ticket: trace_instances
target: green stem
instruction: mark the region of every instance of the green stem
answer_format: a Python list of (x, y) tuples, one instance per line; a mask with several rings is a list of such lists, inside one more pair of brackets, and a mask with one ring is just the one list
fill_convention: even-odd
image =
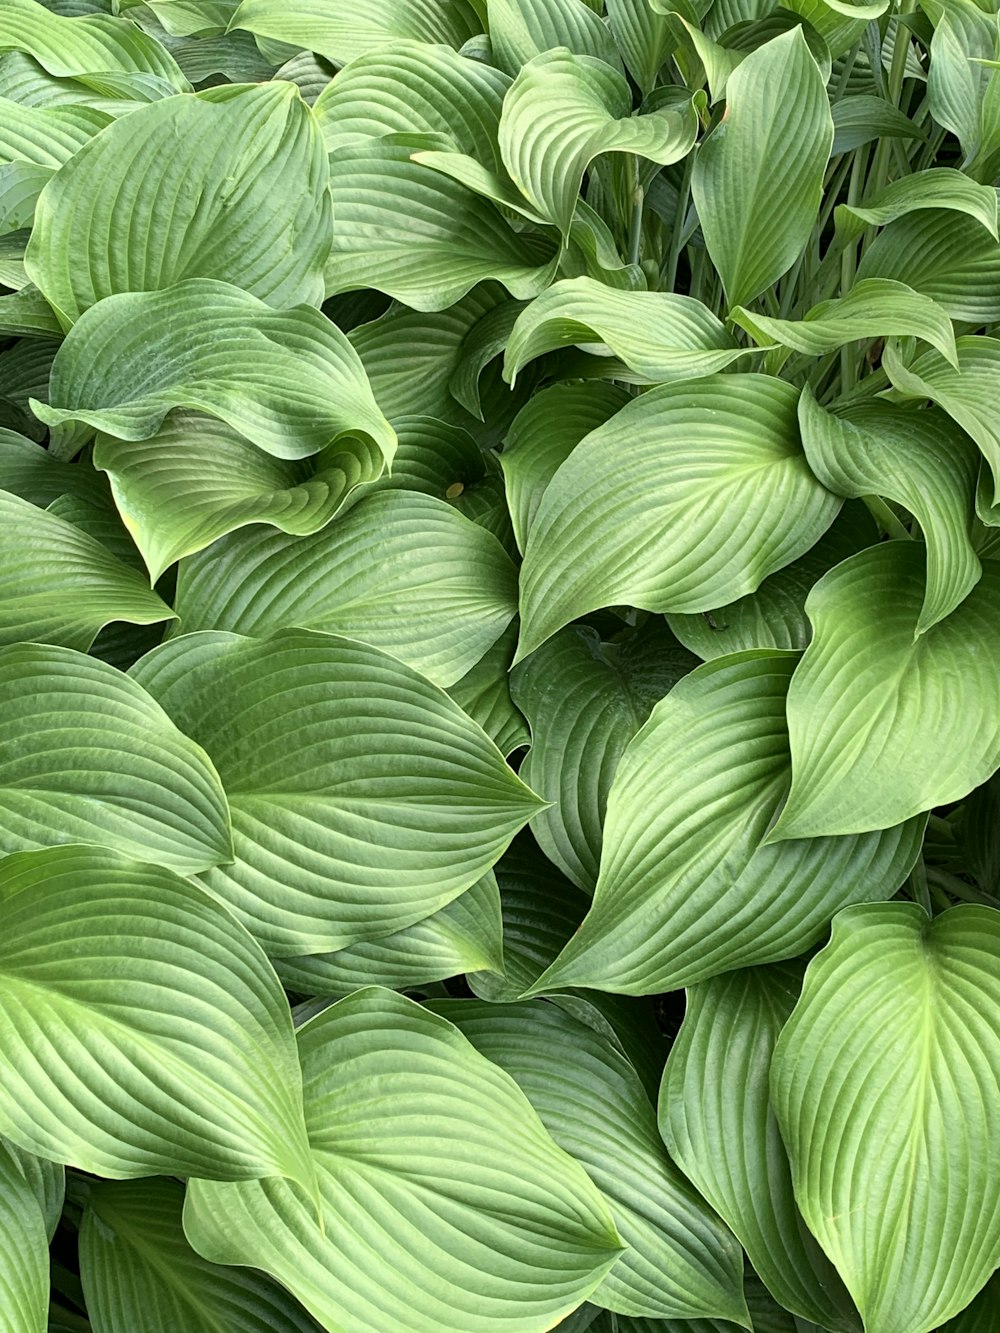
[(670, 244), (660, 275), (659, 290), (672, 292), (675, 287), (679, 258), (683, 242), (683, 233), (690, 200), (690, 190), (695, 151), (693, 149), (686, 158), (678, 197), (677, 210), (671, 235)]
[(633, 186), (632, 190), (628, 250), (628, 263), (634, 265), (639, 263), (641, 244), (644, 201), (645, 197), (639, 178), (639, 159), (637, 155), (632, 155), (633, 173)]
[[(856, 204), (859, 200), (869, 153), (869, 146), (865, 145), (857, 150), (852, 166), (847, 194), (847, 204)], [(840, 295), (846, 295), (853, 285), (857, 264), (857, 244), (848, 244), (842, 251), (840, 263)], [(840, 358), (841, 372), (841, 389), (844, 394), (852, 387), (856, 377), (858, 348), (846, 344), (841, 350)]]
[(873, 495), (865, 495), (862, 499), (869, 511), (891, 539), (913, 540), (911, 535), (886, 502), (880, 497)]
[(979, 889), (947, 871), (937, 867), (926, 867), (926, 874), (929, 885), (938, 888), (948, 894), (961, 900), (988, 906), (1000, 909), (1000, 899)]
[(929, 916), (933, 916), (933, 907), (930, 896), (927, 874), (922, 856), (918, 857), (917, 861), (909, 877), (908, 884), (913, 900), (921, 905)]

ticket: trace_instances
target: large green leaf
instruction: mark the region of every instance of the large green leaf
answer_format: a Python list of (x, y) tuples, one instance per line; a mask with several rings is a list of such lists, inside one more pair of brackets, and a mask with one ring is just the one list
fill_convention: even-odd
[(6, 853), (73, 841), (97, 844), (189, 874), (232, 858), (226, 798), (217, 774), (203, 751), (176, 728), (161, 708), (134, 682), (103, 662), (68, 649), (24, 643), (0, 649), (0, 707), (5, 723), (0, 738), (0, 849)]
[(73, 524), (6, 491), (0, 490), (0, 645), (27, 641), (56, 643), (87, 651), (101, 628), (115, 620), (148, 625), (173, 618), (174, 613), (150, 587), (146, 580)]
[(995, 1185), (1000, 1167), (1000, 1121), (995, 1091), (1000, 1075), (1000, 1038), (991, 1016), (1000, 1000), (1000, 912), (964, 904), (931, 921), (917, 904), (893, 903), (853, 908), (836, 919), (831, 943), (810, 965), (801, 999), (777, 1043), (771, 1079), (774, 1105), (791, 1160), (797, 1201), (812, 1231), (837, 1267), (860, 1310), (869, 1333), (926, 1333), (965, 1307), (1000, 1262), (1000, 1202)]
[(100, 14), (74, 18), (65, 18), (51, 12), (36, 0), (4, 0), (3, 28), (0, 32), (0, 51), (19, 51), (29, 55), (51, 74), (60, 77), (147, 74), (176, 92), (189, 91), (189, 85), (169, 53), (157, 42), (132, 23)]
[(539, 991), (578, 985), (635, 995), (671, 990), (739, 967), (793, 957), (821, 938), (832, 915), (849, 904), (888, 898), (899, 888), (919, 851), (925, 822), (920, 817), (865, 836), (803, 839), (772, 846), (763, 841), (788, 791), (791, 775), (785, 713), (786, 693), (797, 655), (757, 651), (714, 660), (683, 679), (659, 705), (624, 753), (609, 795), (601, 866), (593, 906), (584, 923), (533, 989)]
[(111, 123), (111, 116), (84, 106), (33, 108), (0, 96), (0, 163), (25, 162), (53, 170), (62, 166), (94, 136)]
[(25, 1151), (8, 1140), (2, 1140), (3, 1147), (15, 1163), (20, 1173), (30, 1187), (42, 1211), (46, 1234), (50, 1243), (55, 1234), (64, 1209), (66, 1188), (66, 1173), (63, 1165)]
[(543, 1333), (595, 1288), (621, 1251), (607, 1206), (580, 1166), (554, 1144), (514, 1079), (483, 1058), (450, 1023), (390, 991), (370, 988), (343, 1000), (303, 1025), (297, 1037), (305, 1087), (307, 1121), (322, 1197), (325, 1235), (301, 1197), (277, 1178), (245, 1185), (189, 1184), (184, 1226), (197, 1251), (219, 1263), (253, 1264), (274, 1273), (331, 1333), (392, 1328), (400, 1333)]
[(395, 989), (407, 989), (479, 969), (502, 978), (503, 966), (501, 904), (496, 879), (490, 871), (479, 882), (437, 912), (399, 932), (372, 942), (363, 942), (338, 952), (275, 960), (276, 970), (286, 988), (309, 995), (341, 996), (367, 985), (380, 985)]
[(858, 270), (858, 279), (881, 278), (896, 280), (934, 299), (952, 319), (967, 321), (975, 325), (1000, 320), (1000, 245), (978, 218), (940, 208), (907, 214), (890, 223), (865, 252)]
[(278, 629), (301, 628), (347, 635), (382, 648), (441, 685), (451, 686), (475, 666), (515, 616), (517, 608), (517, 573), (497, 538), (441, 500), (410, 492), (392, 490), (363, 498), (350, 512), (313, 537), (287, 536), (262, 526), (243, 528), (182, 563), (175, 603), (183, 631), (222, 630), (262, 638)]
[(5, 1019), (0, 1035), (0, 1129), (27, 1150), (105, 1176), (128, 1179), (161, 1172), (239, 1181), (277, 1173), (312, 1189), (313, 1169), (304, 1131), (300, 1080), (287, 1001), (262, 951), (222, 905), (201, 889), (165, 869), (132, 861), (104, 849), (70, 846), (12, 855), (0, 862), (0, 912), (4, 925), (0, 954), (0, 991)]
[(584, 172), (597, 154), (629, 152), (664, 166), (685, 156), (694, 143), (699, 120), (691, 97), (633, 117), (631, 94), (625, 77), (602, 60), (558, 48), (537, 56), (522, 68), (506, 96), (500, 126), (500, 149), (510, 176), (534, 209), (569, 235)]
[(99, 1183), (89, 1192), (79, 1232), (80, 1275), (94, 1333), (190, 1333), (219, 1333), (223, 1330), (244, 1333), (318, 1333), (318, 1327), (293, 1297), (265, 1275), (248, 1268), (225, 1267), (207, 1262), (190, 1247), (182, 1227), (184, 1188), (178, 1181), (162, 1179), (137, 1182)]
[(338, 64), (345, 64), (374, 50), (393, 49), (399, 39), (446, 44), (457, 48), (482, 29), (473, 5), (466, 0), (356, 0), (347, 7), (339, 0), (297, 0), (293, 8), (283, 0), (242, 0), (230, 26), (311, 50)]
[(613, 35), (630, 74), (644, 94), (651, 92), (657, 76), (667, 57), (677, 44), (665, 15), (656, 12), (646, 0), (607, 0), (608, 21)]
[(558, 47), (565, 48), (575, 54), (596, 58), (620, 70), (621, 62), (612, 34), (591, 5), (582, 0), (488, 0), (489, 29), (492, 55), (497, 64), (511, 75), (516, 75), (523, 65), (538, 55)]
[(803, 446), (814, 472), (831, 491), (848, 496), (881, 495), (906, 506), (919, 521), (927, 546), (927, 585), (916, 633), (922, 633), (954, 611), (979, 580), (982, 570), (972, 542), (979, 455), (972, 441), (940, 411), (904, 411), (881, 402), (867, 402), (839, 412), (823, 410), (807, 390), (798, 404)]
[(773, 966), (737, 971), (688, 988), (684, 1023), (668, 1058), (659, 1100), (659, 1127), (670, 1154), (701, 1193), (734, 1230), (757, 1272), (783, 1306), (825, 1328), (852, 1332), (861, 1326), (857, 1314), (837, 1275), (805, 1225), (795, 1205), (790, 1167), (769, 1098), (768, 1078), (775, 1042), (797, 999), (802, 975), (798, 968)]
[(998, 234), (998, 210), (996, 189), (976, 183), (962, 172), (951, 168), (937, 167), (899, 178), (863, 204), (843, 204), (837, 206), (834, 213), (838, 233), (847, 240), (860, 235), (867, 226), (884, 226), (901, 217), (924, 210), (946, 210), (967, 215), (980, 223), (996, 241)]
[(580, 626), (566, 627), (517, 667), (512, 678), (512, 696), (531, 726), (531, 748), (519, 771), (523, 780), (554, 803), (532, 819), (532, 832), (550, 860), (580, 888), (591, 893), (597, 880), (607, 796), (621, 755), (654, 706), (697, 662), (662, 625), (650, 622), (639, 634), (603, 644), (596, 630)]
[(207, 873), (204, 881), (278, 957), (330, 951), (399, 931), (446, 905), (481, 877), (539, 806), (539, 799), (513, 774), (486, 735), (437, 686), (379, 649), (337, 636), (296, 631), (259, 642), (224, 633), (189, 634), (155, 649), (132, 670), (183, 730), (203, 743), (222, 776), (231, 807), (236, 863)]
[(699, 377), (716, 372), (745, 354), (714, 315), (700, 302), (674, 293), (615, 290), (589, 277), (561, 280), (529, 304), (516, 321), (510, 335), (505, 356), (505, 377), (512, 382), (526, 364), (552, 350), (575, 345), (617, 357), (631, 373), (616, 373), (616, 380), (639, 383), (654, 383)]
[(956, 610), (918, 638), (917, 632), (925, 594), (925, 554), (917, 543), (894, 541), (864, 551), (831, 570), (815, 587), (806, 604), (815, 634), (793, 679), (787, 700), (793, 781), (787, 804), (769, 840), (810, 838), (884, 828), (965, 795), (986, 780), (1000, 764), (1000, 681), (992, 663), (1000, 650), (1000, 564), (984, 561), (982, 578)]
[(958, 138), (963, 151), (962, 167), (974, 177), (992, 182), (1000, 149), (1000, 81), (991, 67), (997, 55), (998, 33), (995, 17), (985, 12), (970, 0), (949, 0), (937, 17), (930, 46), (927, 88), (927, 102), (934, 119)]
[(773, 284), (792, 266), (809, 239), (820, 204), (825, 170), (833, 141), (833, 123), (823, 78), (799, 26), (752, 51), (731, 75), (726, 88), (727, 114), (697, 152), (691, 185), (708, 251), (721, 276), (730, 306), (744, 304)]
[(580, 1163), (607, 1200), (627, 1249), (590, 1300), (622, 1314), (681, 1319), (720, 1317), (750, 1327), (742, 1294), (742, 1255), (732, 1236), (669, 1159), (658, 1134), (654, 1112), (634, 1068), (610, 1040), (551, 1004), (498, 1005), (458, 1000), (433, 1003), (432, 1008), (452, 1021), (482, 1055), (516, 1079), (554, 1140)]
[(61, 345), (52, 364), (49, 406), (32, 399), (34, 413), (57, 432), (77, 422), (126, 440), (144, 440), (156, 433), (170, 409), (187, 406), (219, 418), (267, 452), (285, 459), (300, 459), (338, 443), (346, 478), (370, 480), (379, 475), (395, 448), (395, 436), (377, 407), (361, 363), (345, 336), (319, 311), (305, 305), (278, 312), (250, 294), (215, 279), (189, 279), (163, 291), (127, 293), (107, 297), (82, 315)]
[(29, 276), (69, 326), (94, 303), (115, 293), (161, 290), (187, 279), (206, 278), (226, 281), (280, 309), (323, 300), (323, 270), (333, 231), (326, 201), (328, 170), (321, 137), (310, 111), (291, 84), (272, 82), (248, 87), (226, 85), (198, 95), (155, 102), (118, 121), (84, 146), (43, 191), (25, 261)]
[(831, 524), (842, 502), (815, 479), (802, 452), (796, 419), (797, 389), (767, 376), (726, 374), (667, 385), (642, 394), (577, 446), (550, 481), (534, 517), (526, 546), (521, 588), (522, 658), (572, 619), (602, 606), (625, 602), (654, 611), (692, 612), (710, 609), (754, 590), (767, 576), (810, 548)]
[(449, 689), (449, 694), (462, 709), (481, 726), (505, 756), (528, 744), (530, 738), (526, 720), (510, 699), (509, 673), (517, 641), (517, 623), (513, 622), (473, 668)]
[(0, 1143), (0, 1293), (0, 1333), (45, 1333), (49, 1300), (49, 1258), (45, 1219), (39, 1199), (20, 1169), (17, 1158), (4, 1144)]

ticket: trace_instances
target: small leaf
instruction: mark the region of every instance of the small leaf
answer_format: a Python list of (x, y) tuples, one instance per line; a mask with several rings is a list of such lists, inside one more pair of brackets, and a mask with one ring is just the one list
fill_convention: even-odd
[(926, 139), (926, 133), (899, 110), (883, 98), (867, 94), (848, 95), (833, 103), (831, 109), (834, 126), (834, 136), (831, 156), (835, 157), (875, 140), (885, 138)]
[(779, 1039), (770, 1076), (774, 1105), (792, 1164), (796, 1198), (810, 1227), (838, 1269), (872, 1333), (926, 1333), (964, 1308), (1000, 1262), (1000, 1216), (996, 1207), (997, 1146), (1000, 1136), (994, 1088), (1000, 1076), (1000, 1040), (988, 1014), (1000, 1001), (1000, 914), (989, 908), (961, 905), (931, 921), (915, 903), (888, 903), (855, 908), (837, 917), (831, 942), (809, 966), (802, 997)]

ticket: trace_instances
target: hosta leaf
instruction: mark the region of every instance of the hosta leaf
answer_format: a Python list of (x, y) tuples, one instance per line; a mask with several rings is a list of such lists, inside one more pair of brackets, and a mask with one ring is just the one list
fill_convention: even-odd
[(698, 661), (653, 621), (635, 636), (606, 644), (590, 627), (566, 627), (515, 670), (512, 680), (512, 697), (531, 725), (531, 748), (519, 771), (526, 783), (555, 803), (534, 817), (531, 830), (548, 857), (580, 888), (591, 893), (597, 878), (607, 797), (621, 754), (657, 703)]
[(769, 1098), (768, 1079), (775, 1042), (798, 997), (801, 975), (797, 968), (772, 966), (736, 971), (688, 988), (684, 1023), (668, 1058), (659, 1100), (659, 1126), (670, 1155), (740, 1239), (755, 1269), (783, 1306), (827, 1329), (857, 1330), (861, 1323), (835, 1271), (806, 1227), (795, 1205), (790, 1167)]
[(1000, 682), (991, 664), (994, 651), (1000, 653), (1000, 564), (984, 561), (982, 578), (957, 609), (918, 638), (917, 629), (924, 600), (925, 558), (918, 544), (896, 540), (860, 553), (829, 572), (815, 587), (806, 606), (815, 631), (788, 693), (788, 716), (794, 778), (787, 805), (770, 836), (772, 840), (858, 832), (882, 828), (963, 796), (986, 780), (1000, 764)]
[(565, 48), (575, 54), (596, 58), (620, 70), (621, 62), (612, 34), (593, 8), (582, 0), (488, 0), (489, 26), (492, 54), (497, 64), (510, 75), (516, 75), (523, 65), (538, 55), (558, 47)]
[(334, 242), (326, 271), (327, 295), (372, 286), (419, 310), (441, 310), (463, 297), (477, 283), (493, 278), (503, 283), (513, 295), (526, 300), (541, 291), (552, 278), (554, 249), (547, 237), (516, 233), (490, 202), (447, 176), (411, 159), (414, 152), (432, 142), (424, 136), (394, 135), (340, 148), (329, 161), (334, 207)]
[(643, 383), (695, 378), (719, 371), (742, 355), (747, 350), (738, 346), (718, 319), (698, 300), (672, 293), (615, 290), (585, 276), (556, 283), (526, 307), (512, 329), (505, 357), (505, 377), (512, 382), (526, 364), (545, 353), (575, 344), (617, 357), (633, 374), (616, 374), (615, 379)]
[(497, 1005), (466, 1001), (443, 1001), (430, 1006), (455, 1024), (481, 1054), (514, 1078), (557, 1143), (579, 1161), (608, 1202), (626, 1250), (590, 1300), (624, 1314), (679, 1318), (722, 1317), (750, 1327), (742, 1293), (742, 1255), (734, 1240), (667, 1156), (657, 1132), (654, 1112), (635, 1070), (609, 1040), (551, 1004)]
[(449, 689), (449, 694), (468, 715), (481, 726), (505, 756), (528, 744), (530, 738), (526, 720), (510, 699), (509, 673), (517, 641), (517, 623), (513, 622), (473, 668)]
[(937, 16), (931, 41), (927, 88), (928, 105), (935, 121), (956, 135), (963, 149), (962, 167), (974, 176), (981, 172), (991, 181), (994, 174), (995, 156), (1000, 146), (1000, 86), (990, 66), (997, 54), (998, 31), (995, 19), (969, 0), (952, 0)]
[(512, 772), (484, 733), (439, 689), (409, 667), (374, 647), (333, 635), (290, 632), (260, 642), (218, 632), (184, 636), (153, 651), (132, 670), (185, 732), (203, 744), (220, 772), (231, 805), (236, 863), (206, 874), (205, 882), (278, 957), (330, 951), (399, 931), (444, 906), (479, 879), (538, 808), (539, 800)]
[(8, 1140), (2, 1140), (3, 1148), (13, 1160), (21, 1175), (28, 1184), (41, 1208), (47, 1237), (51, 1241), (57, 1229), (63, 1210), (65, 1199), (66, 1171), (63, 1165), (27, 1152)]
[(62, 330), (54, 313), (48, 303), (30, 283), (22, 289), (0, 297), (0, 335), (19, 337), (23, 336), (57, 339), (61, 337)]
[(521, 578), (522, 658), (570, 620), (602, 606), (625, 602), (653, 611), (693, 612), (712, 608), (754, 590), (767, 576), (810, 548), (835, 518), (841, 502), (816, 481), (801, 450), (795, 416), (798, 392), (787, 383), (766, 376), (725, 374), (662, 386), (643, 394), (578, 444), (547, 486), (529, 532)]
[(693, 100), (667, 104), (659, 110), (633, 116), (631, 95), (625, 77), (603, 61), (559, 48), (539, 55), (522, 68), (505, 99), (500, 126), (500, 149), (510, 176), (534, 208), (568, 237), (584, 172), (594, 157), (605, 152), (631, 152), (664, 166), (685, 156), (694, 143), (699, 122)]
[(0, 952), (0, 984), (5, 1020), (0, 1037), (0, 1129), (27, 1150), (114, 1179), (161, 1173), (239, 1180), (278, 1173), (312, 1188), (313, 1168), (306, 1144), (299, 1075), (287, 1002), (263, 953), (226, 910), (203, 890), (165, 869), (125, 859), (105, 849), (69, 846), (8, 856), (0, 864), (0, 909), (5, 927)]
[(6, 491), (0, 491), (0, 645), (31, 640), (58, 644), (87, 651), (101, 628), (113, 621), (150, 624), (172, 619), (174, 614), (141, 576), (105, 550), (99, 542), (68, 522)]
[(0, 96), (0, 162), (7, 163), (22, 161), (55, 170), (62, 166), (94, 136), (111, 123), (111, 116), (85, 107), (55, 107), (43, 108), (29, 107)]
[(789, 269), (803, 249), (815, 223), (833, 137), (833, 124), (823, 78), (798, 26), (752, 51), (731, 75), (726, 88), (727, 116), (698, 150), (691, 185), (708, 251), (720, 274), (730, 306), (744, 304), (770, 286)]
[(1000, 1271), (988, 1281), (986, 1285), (965, 1309), (942, 1327), (943, 1333), (997, 1333), (1000, 1328)]
[(619, 1253), (618, 1238), (606, 1205), (581, 1168), (554, 1144), (514, 1080), (480, 1055), (450, 1023), (390, 991), (371, 988), (348, 997), (306, 1023), (297, 1034), (306, 1092), (307, 1121), (322, 1195), (325, 1236), (303, 1200), (280, 1180), (221, 1186), (198, 1180), (190, 1184), (184, 1226), (196, 1249), (214, 1262), (261, 1265), (276, 1275), (331, 1333), (390, 1327), (408, 1333), (434, 1328), (442, 1333), (543, 1333), (596, 1287)]
[(177, 92), (189, 91), (189, 85), (169, 53), (157, 42), (133, 24), (122, 19), (97, 14), (76, 18), (66, 18), (50, 12), (36, 0), (4, 0), (4, 25), (0, 37), (0, 51), (19, 51), (28, 54), (53, 76), (68, 77), (113, 74), (148, 74), (169, 85)]
[(0, 1310), (0, 1333), (46, 1333), (49, 1297), (49, 1258), (45, 1219), (37, 1196), (21, 1171), (16, 1158), (6, 1145), (0, 1143), (0, 1290), (4, 1294)]
[(831, 110), (834, 127), (832, 156), (837, 156), (880, 138), (925, 139), (927, 134), (912, 121), (884, 98), (865, 94), (845, 96), (832, 104)]
[(502, 927), (500, 897), (494, 874), (490, 873), (439, 911), (395, 934), (332, 953), (275, 960), (276, 970), (286, 988), (310, 995), (341, 996), (367, 985), (380, 985), (395, 989), (409, 988), (480, 969), (503, 977)]
[(190, 1247), (182, 1227), (184, 1188), (177, 1180), (160, 1179), (138, 1182), (99, 1183), (90, 1191), (80, 1228), (80, 1273), (89, 1314), (96, 1333), (132, 1333), (141, 1328), (146, 1333), (211, 1333), (238, 1328), (241, 1333), (318, 1333), (318, 1327), (295, 1299), (267, 1276), (248, 1268), (221, 1267), (205, 1261)]
[(932, 922), (916, 904), (894, 903), (859, 907), (837, 917), (831, 943), (809, 967), (802, 996), (777, 1045), (771, 1079), (772, 1097), (792, 1164), (796, 1197), (808, 1224), (840, 1272), (871, 1333), (927, 1333), (967, 1304), (1000, 1262), (1000, 1205), (996, 1191), (998, 1127), (995, 1088), (1000, 1075), (1000, 1039), (989, 1015), (1000, 999), (1000, 913), (970, 904), (951, 909)]
[(506, 436), (501, 460), (510, 515), (518, 546), (524, 552), (530, 526), (539, 507), (545, 490), (559, 467), (583, 438), (603, 424), (631, 400), (623, 387), (596, 381), (551, 384), (533, 396), (517, 415)]
[(319, 311), (304, 305), (282, 312), (224, 282), (192, 278), (160, 292), (128, 293), (107, 297), (84, 314), (61, 345), (52, 366), (49, 407), (32, 400), (36, 415), (56, 431), (77, 422), (126, 440), (144, 440), (156, 433), (170, 409), (187, 406), (219, 418), (267, 452), (279, 458), (298, 459), (339, 443), (345, 473), (368, 481), (378, 476), (395, 449), (395, 436), (377, 407), (359, 359), (343, 334)]
[(608, 21), (618, 47), (631, 75), (642, 92), (647, 95), (652, 89), (662, 66), (675, 45), (674, 36), (664, 15), (656, 12), (646, 0), (607, 0)]
[(765, 580), (754, 593), (700, 615), (668, 615), (667, 622), (679, 641), (705, 661), (750, 649), (804, 649), (813, 633), (804, 607), (812, 586), (834, 565), (879, 540), (879, 531), (865, 505), (847, 503), (829, 529), (809, 551)]
[(978, 218), (939, 208), (904, 215), (888, 225), (865, 253), (858, 270), (858, 279), (883, 278), (900, 281), (937, 301), (951, 318), (978, 325), (1000, 319), (1000, 246)]
[(623, 755), (609, 795), (600, 872), (591, 913), (534, 989), (580, 985), (634, 995), (670, 990), (740, 967), (794, 957), (819, 939), (833, 914), (851, 903), (889, 898), (903, 881), (919, 850), (925, 821), (918, 818), (866, 836), (801, 840), (776, 846), (761, 845), (790, 787), (790, 762), (784, 700), (797, 655), (758, 651), (715, 660), (684, 678), (659, 705)]
[(816, 358), (853, 341), (891, 336), (920, 338), (932, 345), (953, 365), (957, 360), (954, 332), (949, 318), (935, 302), (900, 283), (885, 279), (868, 279), (858, 283), (841, 298), (822, 302), (808, 311), (802, 320), (777, 319), (738, 307), (731, 312), (732, 321), (748, 331), (760, 345), (775, 343)]
[(69, 326), (96, 301), (116, 293), (161, 290), (187, 279), (206, 278), (228, 282), (279, 308), (323, 300), (323, 268), (331, 241), (331, 222), (324, 205), (328, 175), (322, 140), (310, 112), (291, 84), (273, 82), (251, 87), (223, 86), (195, 96), (155, 102), (116, 122), (85, 146), (42, 192), (25, 263), (30, 277)]
[(945, 210), (962, 214), (977, 220), (996, 240), (998, 232), (997, 194), (994, 188), (976, 183), (961, 171), (944, 167), (937, 167), (903, 177), (893, 182), (867, 203), (838, 205), (835, 211), (838, 232), (847, 239), (860, 235), (866, 226), (884, 226), (902, 217), (926, 210)]
[(917, 626), (918, 635), (945, 618), (958, 606), (981, 577), (981, 566), (973, 546), (974, 499), (980, 460), (973, 442), (940, 411), (905, 411), (880, 402), (870, 402), (836, 413), (822, 409), (807, 390), (798, 405), (803, 445), (815, 474), (830, 490), (848, 496), (881, 495), (906, 506), (918, 519), (927, 544), (927, 587)]
[(357, 0), (347, 8), (338, 0), (297, 0), (293, 9), (282, 0), (243, 0), (230, 24), (258, 35), (307, 49), (343, 65), (371, 51), (395, 47), (398, 39), (445, 44), (457, 48), (482, 29), (470, 0)]
[(182, 630), (222, 630), (262, 638), (278, 629), (301, 628), (346, 635), (383, 648), (439, 684), (451, 686), (476, 665), (517, 613), (517, 578), (515, 568), (495, 537), (441, 500), (409, 492), (390, 491), (365, 498), (337, 522), (311, 537), (290, 537), (261, 526), (241, 529), (181, 565), (176, 602)]
[(203, 751), (176, 729), (167, 716), (135, 683), (104, 663), (68, 649), (23, 643), (0, 650), (0, 697), (6, 725), (0, 743), (0, 846), (5, 853), (70, 841), (97, 843), (189, 874), (231, 858), (227, 805), (219, 780)]

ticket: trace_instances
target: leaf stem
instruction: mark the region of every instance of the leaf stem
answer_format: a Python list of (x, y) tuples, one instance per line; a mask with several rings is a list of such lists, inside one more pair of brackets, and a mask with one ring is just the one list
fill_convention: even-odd
[(632, 155), (632, 171), (633, 181), (632, 186), (628, 249), (628, 264), (633, 265), (639, 264), (641, 245), (643, 214), (645, 195), (640, 183), (639, 168), (639, 159), (637, 155)]
[(695, 152), (693, 148), (685, 160), (683, 174), (678, 196), (677, 210), (671, 235), (669, 248), (660, 275), (659, 289), (663, 291), (673, 291), (675, 286), (679, 257), (682, 246), (684, 228), (689, 205), (691, 180)]

